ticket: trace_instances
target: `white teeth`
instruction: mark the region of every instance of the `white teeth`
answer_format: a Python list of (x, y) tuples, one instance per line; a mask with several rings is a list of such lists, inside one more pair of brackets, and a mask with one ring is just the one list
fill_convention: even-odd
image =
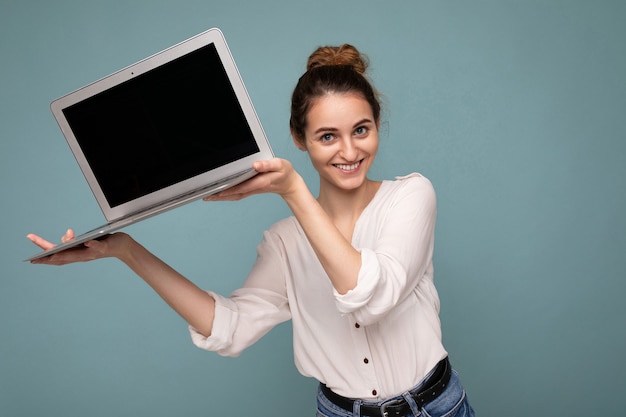
[(359, 162), (352, 164), (348, 165), (344, 164), (335, 164), (336, 167), (342, 170), (346, 171), (350, 171), (356, 169), (360, 164), (360, 162)]

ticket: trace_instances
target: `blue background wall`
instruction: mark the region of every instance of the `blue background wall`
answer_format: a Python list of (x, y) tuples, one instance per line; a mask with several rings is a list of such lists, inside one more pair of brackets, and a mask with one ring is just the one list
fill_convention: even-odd
[[(317, 180), (304, 155), (293, 148), (287, 128), (289, 95), (309, 53), (318, 45), (351, 42), (371, 56), (371, 76), (386, 98), (381, 151), (372, 176), (382, 179), (418, 170), (433, 180), (439, 199), (435, 278), (440, 291), (445, 342), (480, 416), (623, 414), (625, 333), (626, 207), (626, 126), (626, 3), (619, 1), (313, 1), (22, 1), (0, 1), (0, 177), (2, 249), (0, 259), (0, 416), (313, 415), (315, 382), (299, 376), (293, 364), (289, 324), (280, 326), (236, 360), (197, 350), (189, 341), (186, 326), (147, 286), (114, 260), (57, 268), (28, 265), (20, 260), (36, 251), (24, 237), (31, 230), (55, 239), (70, 225), (81, 232), (102, 222), (102, 216), (48, 109), (50, 100), (211, 27), (222, 27), (276, 154), (292, 160), (315, 189)], [(263, 230), (289, 212), (276, 196), (259, 196), (240, 203), (194, 203), (127, 229), (129, 233), (201, 286), (227, 294), (241, 283), (250, 267)]]

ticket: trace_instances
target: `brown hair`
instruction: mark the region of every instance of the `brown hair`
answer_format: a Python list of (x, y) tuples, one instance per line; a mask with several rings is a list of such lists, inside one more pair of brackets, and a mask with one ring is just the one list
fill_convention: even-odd
[(379, 122), (381, 108), (378, 94), (365, 75), (369, 63), (367, 57), (363, 55), (353, 46), (349, 44), (344, 44), (340, 46), (325, 46), (317, 48), (310, 56), (307, 63), (307, 71), (300, 78), (292, 94), (290, 125), (290, 129), (295, 140), (304, 144), (304, 134), (307, 124), (307, 115), (315, 99), (331, 93), (355, 93), (360, 95), (370, 104), (375, 121)]

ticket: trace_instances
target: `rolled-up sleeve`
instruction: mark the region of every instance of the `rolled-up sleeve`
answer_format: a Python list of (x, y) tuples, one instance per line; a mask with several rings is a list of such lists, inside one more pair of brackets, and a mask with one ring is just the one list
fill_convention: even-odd
[[(335, 291), (336, 304), (339, 311), (345, 314), (353, 314), (356, 320), (365, 325), (376, 322), (416, 289), (424, 277), (432, 277), (432, 257), (434, 245), (434, 233), (436, 218), (436, 197), (431, 182), (417, 173), (407, 177), (400, 178), (399, 185), (402, 190), (393, 194), (389, 201), (364, 213), (357, 226), (353, 243), (361, 254), (361, 266), (356, 287), (342, 295)], [(383, 217), (384, 221), (380, 222), (366, 221), (369, 216)]]
[(211, 336), (207, 337), (197, 331), (193, 326), (189, 326), (191, 337), (194, 344), (200, 348), (211, 351), (218, 351), (223, 350), (232, 344), (232, 335), (230, 330), (236, 326), (238, 317), (238, 310), (236, 304), (231, 300), (213, 292), (207, 291), (215, 300), (215, 309), (214, 324), (212, 330)]
[(237, 356), (246, 348), (253, 344), (275, 326), (280, 323), (290, 319), (289, 305), (285, 289), (283, 270), (283, 263), (280, 248), (280, 239), (266, 231), (263, 241), (257, 247), (257, 260), (243, 287), (234, 291), (228, 298), (212, 292), (207, 292), (216, 300), (214, 321), (211, 334), (208, 338), (196, 331), (193, 327), (189, 327), (193, 343), (200, 348), (216, 352), (224, 356)]

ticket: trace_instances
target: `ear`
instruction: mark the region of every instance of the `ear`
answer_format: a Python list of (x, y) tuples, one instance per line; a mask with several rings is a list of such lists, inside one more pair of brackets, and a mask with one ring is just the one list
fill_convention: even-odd
[(291, 133), (292, 139), (295, 145), (299, 150), (304, 151), (306, 152), (307, 150), (306, 146), (304, 143), (297, 139), (297, 137), (292, 131)]

